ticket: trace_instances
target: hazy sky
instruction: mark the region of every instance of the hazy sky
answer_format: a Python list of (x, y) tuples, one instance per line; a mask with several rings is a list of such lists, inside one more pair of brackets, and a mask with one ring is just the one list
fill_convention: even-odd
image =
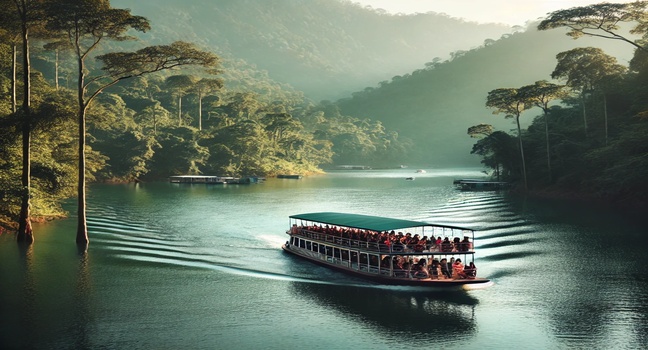
[(499, 0), (351, 0), (351, 1), (376, 8), (381, 8), (391, 13), (404, 13), (409, 14), (419, 12), (423, 13), (431, 11), (439, 13), (445, 13), (453, 17), (463, 18), (470, 21), (503, 23), (511, 25), (524, 25), (527, 21), (545, 17), (547, 13), (562, 9), (605, 2), (616, 3), (626, 3), (632, 1), (616, 0)]

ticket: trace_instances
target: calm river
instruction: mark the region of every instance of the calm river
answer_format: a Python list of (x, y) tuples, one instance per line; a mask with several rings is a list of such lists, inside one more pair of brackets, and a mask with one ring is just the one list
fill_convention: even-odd
[[(88, 202), (90, 246), (86, 255), (78, 254), (75, 243), (75, 213), (68, 219), (35, 226), (36, 242), (31, 248), (21, 249), (9, 234), (0, 235), (0, 348), (77, 349), (530, 349), (645, 349), (648, 345), (648, 240), (644, 226), (610, 210), (544, 201), (514, 199), (495, 192), (459, 192), (452, 187), (452, 178), (481, 176), (478, 170), (447, 169), (415, 174), (413, 168), (388, 171), (337, 172), (298, 180), (272, 179), (257, 185), (182, 185), (166, 183), (90, 186)], [(438, 293), (379, 287), (284, 254), (279, 246), (287, 239), (288, 215), (316, 211), (337, 211), (412, 219), (475, 228), (477, 274), (495, 281), (490, 288), (466, 292)]]

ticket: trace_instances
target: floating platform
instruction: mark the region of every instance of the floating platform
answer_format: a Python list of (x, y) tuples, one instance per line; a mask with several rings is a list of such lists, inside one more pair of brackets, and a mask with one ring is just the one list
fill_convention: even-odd
[(193, 175), (179, 175), (177, 176), (170, 176), (169, 179), (171, 183), (205, 184), (246, 184), (257, 183), (261, 182), (266, 179), (261, 177), (255, 176), (248, 176), (239, 178), (235, 177), (223, 176), (215, 176)]

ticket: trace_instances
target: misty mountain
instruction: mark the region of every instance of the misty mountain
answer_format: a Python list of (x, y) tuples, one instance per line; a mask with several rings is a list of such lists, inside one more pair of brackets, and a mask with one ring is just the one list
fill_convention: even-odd
[(314, 100), (339, 98), (396, 75), (410, 72), (439, 57), (446, 59), (452, 51), (469, 49), (482, 44), (487, 39), (495, 39), (512, 30), (508, 26), (467, 22), (441, 14), (391, 15), (344, 0), (172, 0), (138, 1), (112, 0), (112, 6), (131, 9), (133, 14), (147, 17), (152, 23), (153, 31), (141, 36), (145, 42), (155, 43), (182, 40), (193, 42), (209, 49), (227, 59), (240, 59), (260, 70), (266, 70), (270, 78), (293, 86)]
[[(342, 114), (381, 120), (388, 129), (398, 131), (400, 135), (413, 139), (418, 146), (419, 154), (415, 157), (426, 164), (477, 164), (478, 158), (469, 154), (475, 140), (467, 136), (467, 128), (482, 123), (492, 124), (496, 129), (508, 132), (515, 127), (512, 119), (505, 119), (503, 115), (493, 115), (491, 110), (485, 107), (486, 98), (489, 91), (499, 88), (515, 88), (531, 84), (539, 80), (551, 80), (550, 76), (556, 65), (556, 54), (577, 47), (595, 46), (618, 58), (620, 63), (626, 65), (632, 56), (633, 49), (630, 45), (616, 41), (597, 38), (582, 38), (574, 40), (566, 36), (564, 30), (538, 31), (532, 26), (526, 31), (508, 35), (496, 41), (490, 41), (484, 46), (466, 52), (455, 52), (454, 59), (426, 66), (411, 73), (396, 77), (353, 94), (351, 98), (342, 99), (336, 102)], [(524, 112), (521, 121), (527, 126), (534, 117), (542, 113), (536, 108)]]

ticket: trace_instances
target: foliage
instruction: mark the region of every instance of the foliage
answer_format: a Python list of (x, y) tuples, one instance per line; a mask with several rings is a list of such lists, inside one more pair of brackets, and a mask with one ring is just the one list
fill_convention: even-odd
[[(538, 26), (538, 30), (545, 30), (554, 28), (565, 27), (569, 28), (567, 35), (575, 39), (585, 35), (623, 41), (643, 50), (645, 42), (645, 35), (648, 34), (648, 1), (636, 1), (629, 3), (603, 3), (557, 11), (550, 13), (547, 19), (543, 20)], [(644, 39), (638, 42), (619, 33), (620, 23), (629, 22), (633, 23), (634, 27), (630, 30), (630, 34), (640, 34), (644, 35)]]

